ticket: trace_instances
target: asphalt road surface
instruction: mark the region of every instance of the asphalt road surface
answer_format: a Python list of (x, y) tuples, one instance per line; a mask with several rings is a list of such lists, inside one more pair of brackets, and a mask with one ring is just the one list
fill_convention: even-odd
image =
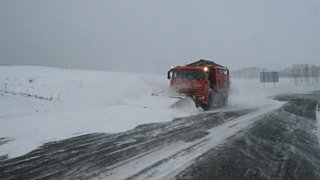
[[(257, 107), (257, 109), (245, 109), (233, 111), (209, 112), (183, 118), (179, 118), (167, 123), (158, 123), (142, 125), (126, 132), (114, 134), (105, 134), (101, 133), (84, 135), (60, 141), (48, 143), (29, 153), (20, 157), (9, 159), (5, 157), (0, 157), (0, 179), (120, 179), (199, 179), (238, 180), (245, 179), (254, 180), (265, 179), (276, 180), (297, 179), (320, 180), (320, 154), (316, 116), (316, 109), (320, 96), (319, 92), (308, 94), (285, 95), (274, 98), (284, 104), (278, 107)], [(0, 139), (0, 145), (6, 143), (5, 139)]]

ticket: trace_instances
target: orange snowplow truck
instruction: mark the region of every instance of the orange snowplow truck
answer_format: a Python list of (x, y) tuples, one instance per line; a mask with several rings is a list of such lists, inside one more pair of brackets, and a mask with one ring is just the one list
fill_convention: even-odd
[(189, 96), (194, 100), (196, 107), (201, 107), (205, 110), (209, 110), (213, 107), (217, 107), (221, 106), (226, 105), (227, 101), (230, 84), (229, 77), (229, 70), (225, 67), (214, 62), (202, 59), (193, 63), (182, 66), (171, 67), (169, 71), (167, 76), (170, 81), (170, 88), (173, 92), (183, 96)]

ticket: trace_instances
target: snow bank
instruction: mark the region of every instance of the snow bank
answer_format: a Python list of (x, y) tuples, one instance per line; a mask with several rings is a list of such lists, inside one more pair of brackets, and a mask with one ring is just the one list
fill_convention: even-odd
[(18, 95), (22, 95), (26, 94), (32, 96), (42, 97), (49, 99), (78, 103), (90, 103), (90, 105), (112, 105), (121, 103), (120, 101), (126, 96), (140, 97), (146, 94), (151, 94), (152, 88), (150, 87), (161, 88), (166, 88), (164, 83), (159, 76), (149, 75), (110, 72), (74, 70), (42, 67), (13, 66), (15, 67), (0, 67), (0, 91)]

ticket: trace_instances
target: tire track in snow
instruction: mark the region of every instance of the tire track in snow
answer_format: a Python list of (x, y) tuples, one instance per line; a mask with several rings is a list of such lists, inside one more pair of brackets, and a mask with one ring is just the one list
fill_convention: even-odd
[(195, 159), (211, 149), (225, 142), (226, 140), (240, 131), (250, 126), (256, 121), (258, 117), (271, 111), (281, 107), (284, 103), (277, 103), (267, 106), (269, 105), (263, 107), (258, 110), (232, 120), (212, 128), (208, 130), (209, 135), (193, 142), (186, 143), (180, 142), (179, 146), (167, 146), (157, 151), (139, 159), (130, 162), (122, 166), (105, 173), (97, 177), (97, 179), (150, 179), (154, 180), (159, 179), (169, 179), (173, 177), (181, 171), (193, 163)]
[(92, 134), (84, 135), (60, 141), (48, 143), (33, 151), (23, 156), (11, 159), (5, 159), (0, 161), (0, 179), (87, 179), (92, 178), (98, 175), (102, 172), (109, 171), (138, 158), (140, 159), (149, 155), (155, 150), (165, 147), (173, 147), (169, 145), (176, 145), (180, 142), (190, 142), (208, 135), (206, 130), (232, 120), (237, 117), (242, 116), (254, 110), (239, 110), (237, 111), (204, 113), (188, 117), (175, 119), (172, 122), (141, 125), (134, 129), (126, 132), (115, 134)]
[(176, 176), (175, 178), (179, 180), (217, 179), (240, 180), (271, 180), (275, 179), (280, 180), (297, 179), (301, 180), (320, 179), (320, 149), (318, 144), (317, 129), (317, 124), (315, 114), (315, 107), (317, 107), (319, 95), (294, 95), (290, 98), (289, 102), (279, 109), (269, 113), (264, 116), (251, 127), (240, 133), (239, 133), (219, 148), (213, 149), (204, 154), (200, 157), (190, 166)]

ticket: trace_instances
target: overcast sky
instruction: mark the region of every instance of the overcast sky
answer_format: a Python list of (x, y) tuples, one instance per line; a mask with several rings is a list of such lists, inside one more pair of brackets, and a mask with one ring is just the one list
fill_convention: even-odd
[(173, 0), (14, 0), (0, 0), (0, 65), (39, 65), (72, 68), (138, 72), (148, 72), (165, 73), (171, 65), (181, 65), (192, 62), (200, 58), (213, 60), (232, 69), (254, 66), (264, 67), (270, 69), (280, 69), (295, 63), (310, 63), (320, 65), (320, 0)]

